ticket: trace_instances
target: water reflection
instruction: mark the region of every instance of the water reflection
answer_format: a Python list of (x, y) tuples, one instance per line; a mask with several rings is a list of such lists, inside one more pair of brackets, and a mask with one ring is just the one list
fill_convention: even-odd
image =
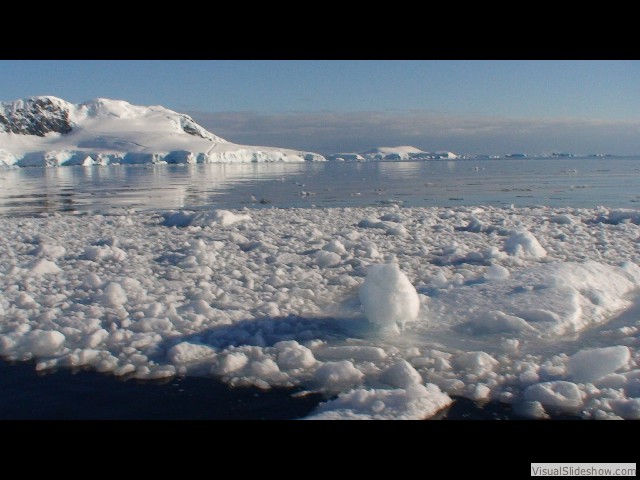
[(159, 209), (224, 207), (229, 208), (248, 207), (253, 208), (331, 206), (364, 206), (395, 202), (410, 206), (487, 205), (539, 205), (592, 207), (599, 205), (634, 208), (640, 186), (640, 159), (551, 159), (532, 161), (501, 160), (358, 163), (247, 164), (130, 166), (41, 168), (29, 168), (0, 171), (0, 214), (27, 214), (58, 211), (77, 213), (88, 212), (108, 212), (114, 209), (129, 208), (148, 210)]
[(423, 162), (381, 162), (377, 164), (380, 172), (389, 178), (397, 179), (420, 175), (423, 166)]
[(0, 213), (33, 213), (59, 211), (73, 212), (94, 211), (104, 212), (116, 208), (131, 207), (145, 209), (163, 209), (205, 205), (243, 184), (251, 184), (296, 175), (300, 172), (302, 165), (292, 164), (226, 164), (222, 165), (176, 165), (63, 167), (59, 168), (29, 168), (8, 170), (0, 173)]

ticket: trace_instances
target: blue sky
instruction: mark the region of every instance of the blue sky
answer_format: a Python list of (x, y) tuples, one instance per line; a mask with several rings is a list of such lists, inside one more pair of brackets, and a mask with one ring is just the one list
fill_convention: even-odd
[(506, 153), (516, 151), (542, 152), (555, 150), (631, 154), (640, 152), (640, 64), (636, 61), (244, 61), (0, 61), (0, 99), (7, 100), (48, 93), (76, 103), (97, 97), (116, 98), (143, 105), (160, 104), (175, 110), (189, 112), (206, 127), (233, 141), (319, 150), (323, 152), (360, 150), (383, 144), (411, 144), (429, 150), (444, 149), (467, 153)]

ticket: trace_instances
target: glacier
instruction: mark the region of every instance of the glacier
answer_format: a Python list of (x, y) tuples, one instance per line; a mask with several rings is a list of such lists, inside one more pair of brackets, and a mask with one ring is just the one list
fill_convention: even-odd
[(136, 106), (125, 101), (100, 98), (79, 104), (73, 104), (54, 96), (41, 96), (0, 103), (0, 166), (33, 167), (82, 166), (120, 164), (175, 164), (324, 161), (324, 156), (314, 153), (271, 147), (239, 145), (228, 141), (208, 131), (196, 123), (190, 116), (173, 111), (161, 106)]

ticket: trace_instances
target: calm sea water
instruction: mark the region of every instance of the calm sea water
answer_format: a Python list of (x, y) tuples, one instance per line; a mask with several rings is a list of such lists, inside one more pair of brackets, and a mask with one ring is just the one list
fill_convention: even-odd
[(395, 202), (408, 206), (491, 205), (595, 207), (599, 205), (620, 208), (640, 208), (640, 157), (622, 158), (427, 161), (423, 162), (334, 163), (213, 165), (186, 165), (26, 168), (0, 172), (0, 214), (19, 215), (58, 211), (73, 213), (94, 212), (106, 213), (115, 209), (130, 208), (141, 210), (220, 207), (231, 208), (366, 206)]

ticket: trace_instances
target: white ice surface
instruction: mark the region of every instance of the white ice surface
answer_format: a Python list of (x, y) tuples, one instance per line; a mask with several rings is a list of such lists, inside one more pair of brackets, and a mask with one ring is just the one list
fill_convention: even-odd
[[(319, 406), (313, 416), (321, 418), (425, 418), (447, 405), (453, 396), (510, 402), (520, 412), (538, 418), (557, 411), (593, 418), (638, 418), (640, 414), (640, 307), (638, 303), (640, 226), (632, 221), (617, 221), (608, 209), (415, 208), (375, 207), (361, 208), (146, 213), (130, 211), (110, 215), (3, 218), (0, 227), (0, 355), (10, 359), (36, 359), (38, 369), (81, 366), (116, 375), (147, 379), (184, 375), (213, 376), (235, 386), (296, 386), (338, 396)], [(505, 251), (514, 232), (527, 230), (547, 255), (518, 255)], [(389, 234), (390, 225), (402, 225), (407, 235)], [(392, 322), (403, 330), (379, 328)], [(484, 227), (467, 229), (473, 222)], [(558, 221), (564, 215), (573, 222)]]

